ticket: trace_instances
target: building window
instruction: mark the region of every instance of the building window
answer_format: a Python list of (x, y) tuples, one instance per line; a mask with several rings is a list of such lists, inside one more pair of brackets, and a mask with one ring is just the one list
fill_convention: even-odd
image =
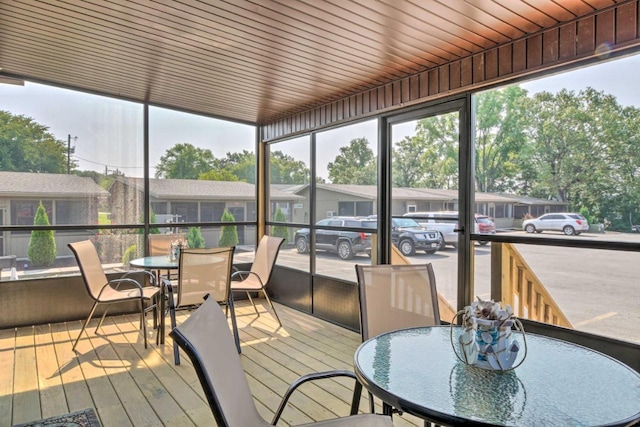
[[(11, 211), (12, 225), (33, 225), (36, 212), (40, 202), (39, 200), (25, 200), (21, 201), (11, 201)], [(52, 225), (54, 221), (53, 214), (53, 202), (50, 200), (44, 200), (42, 202), (50, 222)]]

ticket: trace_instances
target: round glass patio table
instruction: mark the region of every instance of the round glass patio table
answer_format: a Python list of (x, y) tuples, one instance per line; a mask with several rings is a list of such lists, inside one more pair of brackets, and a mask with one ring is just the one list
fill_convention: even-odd
[[(432, 422), (450, 425), (462, 424), (535, 426), (552, 425), (592, 426), (611, 425), (628, 425), (640, 419), (640, 374), (626, 365), (602, 353), (558, 339), (527, 333), (526, 340), (528, 351), (524, 362), (514, 370), (503, 372), (492, 371), (464, 364), (455, 356), (451, 343), (449, 325), (407, 329), (383, 334), (362, 343), (355, 353), (355, 371), (362, 384), (374, 395), (393, 407)], [(516, 364), (525, 356), (521, 333), (513, 333), (521, 348)], [(455, 327), (453, 332), (455, 343), (461, 328)]]
[(165, 338), (164, 336), (165, 332), (165, 298), (167, 290), (160, 280), (160, 271), (165, 270), (174, 270), (179, 268), (179, 264), (177, 260), (173, 261), (170, 260), (168, 255), (161, 255), (159, 256), (152, 256), (135, 259), (129, 262), (130, 266), (150, 270), (155, 270), (156, 278), (156, 282), (161, 289), (160, 300), (158, 341), (160, 344), (164, 344)]

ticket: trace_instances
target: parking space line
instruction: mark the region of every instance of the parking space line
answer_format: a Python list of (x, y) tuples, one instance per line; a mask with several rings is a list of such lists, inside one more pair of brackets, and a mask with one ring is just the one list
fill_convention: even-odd
[(599, 316), (574, 324), (573, 326), (577, 328), (582, 326), (602, 320), (615, 316), (619, 313), (615, 312), (610, 312)]

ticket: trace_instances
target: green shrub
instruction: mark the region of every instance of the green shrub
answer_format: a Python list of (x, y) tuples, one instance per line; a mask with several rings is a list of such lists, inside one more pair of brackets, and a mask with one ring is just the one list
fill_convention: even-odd
[[(220, 247), (225, 247), (236, 246), (239, 242), (237, 230), (237, 226), (233, 225), (227, 226), (222, 226), (221, 235), (218, 245)], [(220, 221), (227, 222), (234, 222), (235, 220), (234, 216), (229, 212), (225, 209)]]
[[(34, 230), (31, 233), (27, 254), (33, 266), (38, 267), (44, 267), (52, 265), (56, 258), (57, 252), (53, 230)], [(50, 225), (48, 216), (42, 202), (40, 202), (34, 220), (34, 225)]]
[(137, 245), (133, 244), (126, 249), (122, 257), (122, 264), (126, 266), (128, 266), (130, 261), (133, 259), (139, 258), (138, 254)]
[[(150, 209), (149, 216), (149, 222), (154, 224), (157, 220), (156, 215), (153, 209)], [(151, 227), (149, 230), (149, 234), (160, 234), (160, 230), (156, 227)], [(136, 234), (143, 234), (145, 230), (141, 229), (136, 229)], [(140, 217), (140, 224), (144, 223), (144, 217)]]
[(586, 218), (589, 224), (592, 225), (599, 223), (598, 218), (595, 216), (591, 215), (589, 210), (585, 207), (584, 206), (580, 208), (579, 213), (581, 215)]
[[(281, 225), (274, 225), (271, 229), (271, 235), (275, 237), (281, 237), (285, 239), (285, 244), (288, 240), (289, 235), (287, 226)], [(278, 207), (275, 213), (273, 218), (274, 222), (282, 222), (282, 223), (286, 222), (286, 216), (282, 211), (280, 207)]]
[(189, 248), (205, 248), (205, 240), (202, 235), (199, 227), (189, 227), (187, 235), (187, 241)]

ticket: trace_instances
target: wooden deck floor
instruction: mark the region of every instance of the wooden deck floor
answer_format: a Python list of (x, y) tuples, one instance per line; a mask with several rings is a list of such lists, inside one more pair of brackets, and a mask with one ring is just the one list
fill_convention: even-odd
[[(103, 426), (211, 426), (215, 423), (193, 368), (185, 356), (179, 366), (173, 365), (172, 342), (168, 337), (164, 346), (156, 346), (152, 328), (149, 334), (149, 348), (145, 350), (138, 328), (138, 316), (132, 315), (107, 318), (98, 336), (91, 327), (77, 346), (77, 356), (70, 349), (81, 327), (81, 321), (6, 330), (0, 330), (0, 427), (21, 423), (88, 408), (95, 408)], [(284, 327), (280, 328), (265, 306), (259, 306), (262, 314), (259, 318), (247, 302), (239, 302), (237, 312), (242, 348), (242, 361), (258, 410), (269, 421), (288, 385), (298, 377), (309, 372), (337, 369), (352, 369), (354, 352), (360, 341), (360, 335), (280, 305), (276, 305)], [(320, 383), (304, 385), (295, 395), (278, 425), (299, 424), (348, 414), (353, 381), (341, 380), (326, 380)], [(395, 426), (423, 425), (417, 418), (406, 415), (393, 417)], [(364, 392), (360, 410), (367, 411), (368, 401)], [(188, 311), (182, 311), (178, 319), (188, 317)]]

